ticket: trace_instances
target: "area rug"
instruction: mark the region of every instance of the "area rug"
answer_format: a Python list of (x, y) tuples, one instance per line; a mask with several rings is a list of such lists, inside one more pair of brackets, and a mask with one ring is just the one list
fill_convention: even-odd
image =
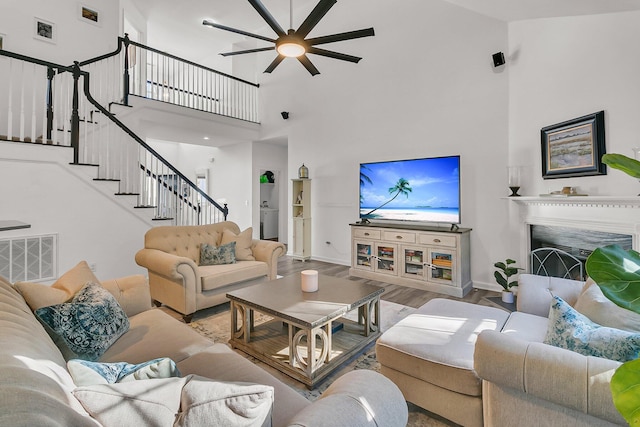
[[(240, 351), (237, 352), (255, 363), (311, 401), (316, 400), (329, 386), (335, 380), (347, 372), (356, 369), (367, 369), (379, 371), (380, 366), (376, 358), (374, 342), (365, 349), (365, 350), (346, 362), (338, 369), (331, 374), (313, 390), (308, 390), (306, 386), (266, 364)], [(197, 312), (189, 325), (197, 332), (215, 342), (227, 343), (230, 336), (230, 324), (229, 303)], [(381, 300), (381, 327), (382, 333), (407, 316), (413, 313), (416, 309), (391, 302)], [(454, 425), (436, 415), (431, 414), (412, 404), (408, 404), (409, 410), (409, 421), (407, 426), (414, 427), (448, 427)], [(268, 316), (257, 314), (255, 318), (256, 323), (270, 320)], [(356, 312), (348, 313), (347, 317), (355, 320)]]

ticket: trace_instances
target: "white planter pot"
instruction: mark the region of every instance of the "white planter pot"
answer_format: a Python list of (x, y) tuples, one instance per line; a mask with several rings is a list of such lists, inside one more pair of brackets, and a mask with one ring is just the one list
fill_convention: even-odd
[(512, 292), (508, 291), (503, 291), (502, 294), (502, 301), (506, 303), (513, 303), (514, 301), (514, 295)]

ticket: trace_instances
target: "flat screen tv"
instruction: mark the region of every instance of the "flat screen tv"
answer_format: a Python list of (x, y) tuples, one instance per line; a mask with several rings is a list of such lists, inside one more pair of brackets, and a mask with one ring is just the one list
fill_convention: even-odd
[(459, 224), (461, 220), (460, 201), (460, 156), (449, 156), (404, 160), (360, 163), (360, 192), (359, 215), (363, 222), (392, 221), (402, 221)]

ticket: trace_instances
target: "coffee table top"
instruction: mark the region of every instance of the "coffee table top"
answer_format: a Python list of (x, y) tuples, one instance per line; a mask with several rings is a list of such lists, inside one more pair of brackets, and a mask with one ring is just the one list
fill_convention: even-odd
[(226, 294), (227, 298), (252, 307), (262, 312), (290, 321), (303, 324), (308, 327), (316, 327), (338, 317), (359, 306), (383, 293), (385, 289), (381, 287), (329, 276), (318, 275), (318, 291), (310, 293), (302, 292), (300, 283), (301, 279), (299, 274), (293, 275), (233, 291)]

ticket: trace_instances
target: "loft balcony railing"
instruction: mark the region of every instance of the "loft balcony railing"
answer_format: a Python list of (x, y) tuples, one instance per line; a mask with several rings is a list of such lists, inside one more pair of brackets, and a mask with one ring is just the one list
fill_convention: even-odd
[(91, 91), (102, 105), (118, 102), (129, 105), (129, 96), (136, 96), (251, 122), (259, 123), (258, 104), (259, 84), (246, 81), (159, 50), (129, 40), (127, 35), (118, 39), (118, 47), (114, 52), (80, 63), (80, 67), (92, 75)]
[[(72, 147), (74, 151), (73, 163), (98, 166), (97, 180), (119, 181), (119, 195), (136, 195), (138, 208), (155, 209), (154, 219), (165, 219), (176, 225), (189, 225), (215, 223), (226, 220), (228, 212), (227, 205), (221, 206), (149, 146), (94, 98), (91, 92), (92, 80), (89, 72), (80, 70), (80, 63), (66, 66), (40, 60), (0, 49), (0, 73), (4, 78), (0, 84), (0, 139)], [(95, 89), (107, 88), (100, 83)], [(99, 92), (103, 97), (107, 92)]]

